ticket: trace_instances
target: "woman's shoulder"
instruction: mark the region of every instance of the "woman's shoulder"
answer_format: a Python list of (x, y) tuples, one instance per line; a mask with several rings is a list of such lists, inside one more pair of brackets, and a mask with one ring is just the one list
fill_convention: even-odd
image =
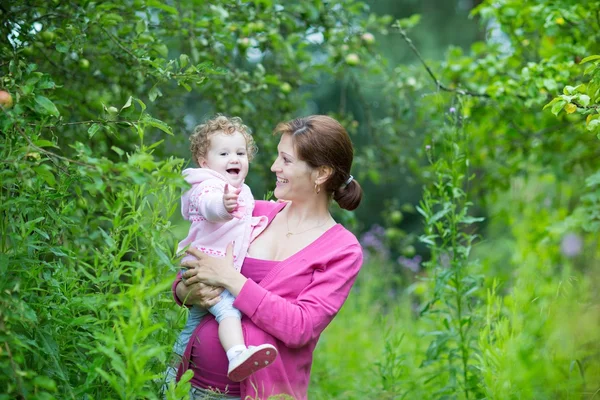
[(340, 223), (337, 223), (331, 230), (331, 234), (326, 236), (325, 245), (330, 247), (334, 251), (338, 251), (344, 249), (350, 252), (357, 252), (362, 253), (362, 248), (358, 240), (354, 234)]
[(276, 214), (284, 208), (286, 203), (284, 202), (280, 202), (261, 200), (256, 200), (253, 212), (253, 216), (267, 216), (268, 220), (272, 220)]

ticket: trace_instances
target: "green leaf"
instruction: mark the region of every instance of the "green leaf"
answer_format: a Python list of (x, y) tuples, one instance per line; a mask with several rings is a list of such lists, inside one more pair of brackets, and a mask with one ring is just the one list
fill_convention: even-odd
[(596, 173), (586, 178), (586, 186), (588, 187), (592, 187), (598, 185), (600, 185), (600, 171), (597, 171)]
[(586, 127), (588, 131), (592, 131), (599, 127), (600, 125), (600, 119), (594, 119), (590, 120)]
[(147, 6), (150, 7), (155, 7), (174, 15), (178, 15), (178, 11), (175, 7), (169, 6), (158, 0), (148, 0), (147, 2)]
[(92, 124), (88, 130), (88, 137), (91, 138), (96, 134), (101, 127), (101, 125), (100, 125), (96, 123)]
[(565, 100), (561, 99), (560, 99), (552, 106), (551, 111), (552, 113), (557, 116), (567, 103)]
[(115, 146), (111, 146), (111, 149), (116, 152), (119, 156), (122, 156), (126, 153), (123, 150)]
[(36, 111), (37, 111), (45, 115), (51, 115), (57, 117), (61, 116), (53, 102), (46, 97), (39, 95), (35, 96), (36, 107)]
[(555, 98), (553, 99), (543, 107), (543, 111), (544, 110), (549, 107), (553, 106), (554, 104), (560, 100), (559, 98)]
[(590, 98), (588, 95), (582, 94), (577, 97), (579, 97), (579, 101), (583, 107), (588, 106), (590, 102)]
[(135, 30), (138, 35), (146, 31), (146, 21), (143, 19), (139, 19), (136, 23), (136, 25)]
[(69, 44), (66, 42), (61, 42), (56, 44), (56, 50), (61, 53), (67, 53), (69, 50)]
[(144, 102), (139, 99), (135, 98), (137, 99), (135, 99), (138, 104), (139, 104), (142, 109), (142, 112), (146, 110), (147, 107)]
[(180, 68), (184, 68), (188, 65), (189, 61), (189, 56), (188, 56), (185, 54), (181, 54), (179, 57), (180, 64)]
[(122, 111), (122, 110), (127, 108), (131, 106), (132, 104), (133, 97), (131, 95), (125, 104), (121, 109), (120, 111)]
[(153, 45), (153, 49), (160, 55), (164, 58), (167, 58), (168, 56), (168, 48), (165, 44), (161, 43), (160, 43)]
[(600, 59), (600, 55), (594, 55), (586, 57), (579, 63), (582, 64), (587, 63), (587, 62)]
[(53, 142), (46, 140), (41, 139), (36, 141), (35, 140), (34, 144), (39, 147), (52, 147), (59, 148)]
[(56, 183), (55, 178), (52, 172), (47, 168), (49, 168), (48, 166), (44, 164), (33, 168), (37, 175), (43, 179), (49, 186), (53, 187)]
[(153, 86), (150, 90), (148, 94), (149, 98), (151, 102), (154, 102), (157, 97), (162, 96), (162, 92), (158, 88), (157, 86)]
[(477, 217), (467, 216), (458, 221), (461, 223), (467, 224), (471, 224), (477, 222), (481, 222), (485, 220), (485, 218), (481, 217)]
[(170, 135), (173, 135), (172, 129), (164, 122), (160, 120), (153, 118), (149, 116), (145, 116), (144, 121), (145, 122), (149, 125), (157, 128)]

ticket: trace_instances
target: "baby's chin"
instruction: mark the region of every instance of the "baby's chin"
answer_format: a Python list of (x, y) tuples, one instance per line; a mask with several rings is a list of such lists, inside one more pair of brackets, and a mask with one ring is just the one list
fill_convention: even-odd
[(240, 188), (243, 184), (245, 179), (236, 177), (234, 178), (230, 176), (226, 176), (227, 183), (231, 186), (236, 188)]

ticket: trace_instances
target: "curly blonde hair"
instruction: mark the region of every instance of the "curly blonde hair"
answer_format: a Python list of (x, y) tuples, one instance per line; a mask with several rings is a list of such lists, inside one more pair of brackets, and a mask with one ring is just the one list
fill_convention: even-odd
[(245, 138), (247, 151), (248, 160), (251, 162), (258, 149), (251, 134), (251, 130), (247, 127), (239, 117), (227, 117), (218, 113), (214, 118), (206, 120), (203, 124), (196, 126), (193, 133), (190, 137), (190, 149), (195, 162), (202, 158), (206, 157), (210, 144), (210, 140), (214, 135), (222, 133), (222, 134), (231, 135), (237, 132), (241, 133)]

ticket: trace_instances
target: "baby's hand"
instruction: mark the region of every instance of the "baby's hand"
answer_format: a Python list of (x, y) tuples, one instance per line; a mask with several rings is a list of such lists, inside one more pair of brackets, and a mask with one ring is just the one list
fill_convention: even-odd
[(223, 199), (223, 203), (226, 210), (231, 213), (237, 208), (238, 204), (238, 198), (240, 191), (241, 193), (241, 188), (235, 188), (230, 192), (228, 184), (226, 184), (224, 190)]

